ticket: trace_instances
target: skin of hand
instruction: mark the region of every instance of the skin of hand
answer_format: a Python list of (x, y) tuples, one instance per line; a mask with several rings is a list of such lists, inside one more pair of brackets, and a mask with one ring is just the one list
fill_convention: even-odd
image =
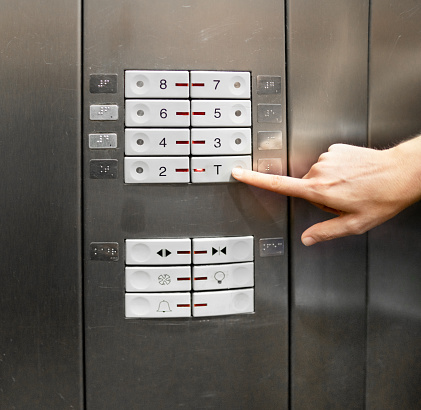
[(302, 235), (301, 239), (304, 245), (309, 246), (319, 242), (350, 235), (361, 234), (393, 217), (409, 205), (421, 199), (421, 136), (386, 150), (379, 150), (342, 144), (335, 144), (329, 147), (328, 152), (322, 154), (306, 175), (302, 179), (284, 176), (264, 174), (238, 168), (232, 169), (232, 175), (239, 181), (285, 195), (302, 198), (327, 211), (337, 215), (337, 217), (311, 226)]

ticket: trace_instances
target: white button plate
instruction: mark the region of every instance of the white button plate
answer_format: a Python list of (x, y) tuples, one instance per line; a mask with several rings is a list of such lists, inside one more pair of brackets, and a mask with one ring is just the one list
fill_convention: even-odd
[(190, 129), (169, 129), (165, 128), (161, 129), (133, 129), (125, 128), (125, 155), (190, 155)]
[(197, 317), (210, 316), (214, 316), (250, 313), (254, 312), (254, 289), (242, 289), (240, 290), (219, 291), (211, 292), (195, 292), (192, 296), (193, 316)]
[(180, 239), (126, 239), (126, 265), (187, 265), (191, 263), (191, 239), (182, 238)]
[(239, 100), (191, 100), (191, 122), (192, 126), (232, 127), (251, 126), (251, 102), (248, 100), (243, 101)]
[(244, 99), (250, 98), (250, 72), (233, 72), (211, 71), (191, 71), (191, 77), (190, 94), (192, 98), (246, 98)]
[(125, 98), (189, 98), (189, 73), (186, 71), (158, 71), (136, 70), (127, 70), (125, 73)]
[(193, 266), (193, 289), (196, 291), (206, 290), (227, 289), (254, 287), (254, 265), (251, 261), (247, 263), (228, 264), (220, 265), (213, 265)]
[(148, 266), (146, 267), (126, 267), (125, 271), (126, 285), (126, 292), (162, 292), (189, 291), (191, 288), (191, 266), (178, 266), (158, 267)]
[(251, 154), (251, 128), (193, 128), (191, 131), (191, 149), (192, 155), (244, 155)]
[(125, 114), (126, 126), (133, 127), (188, 127), (190, 124), (190, 100), (126, 100), (126, 109)]
[(191, 181), (194, 183), (230, 182), (236, 182), (236, 180), (232, 177), (231, 172), (234, 167), (239, 167), (251, 170), (252, 166), (251, 156), (234, 156), (218, 157), (191, 157)]
[(207, 238), (193, 238), (192, 242), (193, 254), (193, 264), (215, 264), (235, 262), (249, 262), (253, 261), (254, 249), (252, 236), (246, 236), (242, 237), (229, 237)]
[(127, 318), (163, 318), (186, 317), (191, 317), (191, 300), (190, 293), (126, 293), (125, 298), (125, 314)]
[(189, 157), (125, 157), (124, 162), (124, 167), (125, 183), (188, 183), (190, 179), (189, 170)]

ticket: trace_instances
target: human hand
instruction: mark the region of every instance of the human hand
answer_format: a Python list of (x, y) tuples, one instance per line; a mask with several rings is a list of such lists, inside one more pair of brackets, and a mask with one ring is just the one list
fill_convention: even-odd
[(354, 234), (361, 234), (391, 218), (408, 206), (420, 199), (421, 193), (421, 151), (421, 137), (384, 151), (342, 144), (332, 145), (326, 153), (322, 154), (317, 162), (302, 179), (276, 175), (270, 175), (237, 168), (233, 168), (232, 175), (239, 181), (285, 195), (303, 198), (324, 210), (338, 215), (337, 217), (311, 226), (302, 235), (301, 239), (304, 245), (309, 246), (315, 243)]

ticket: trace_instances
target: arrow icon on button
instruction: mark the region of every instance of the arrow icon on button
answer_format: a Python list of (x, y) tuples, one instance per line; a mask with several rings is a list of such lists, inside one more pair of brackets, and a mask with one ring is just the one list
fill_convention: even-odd
[(212, 247), (212, 256), (216, 254), (221, 254), (221, 251), (225, 256), (226, 254), (226, 247), (222, 248), (222, 250), (219, 246), (218, 249), (216, 249)]
[(166, 257), (172, 254), (171, 253), (169, 250), (165, 249), (162, 249), (158, 251), (157, 254), (162, 257)]

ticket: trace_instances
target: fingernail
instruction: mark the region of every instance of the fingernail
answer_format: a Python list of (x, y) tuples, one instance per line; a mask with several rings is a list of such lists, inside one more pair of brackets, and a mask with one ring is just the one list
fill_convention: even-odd
[(306, 238), (302, 238), (302, 243), (306, 246), (311, 246), (315, 244), (317, 242), (313, 239), (315, 238), (309, 237), (304, 237)]
[(240, 167), (236, 167), (232, 169), (232, 174), (234, 177), (238, 177), (242, 175), (243, 173), (243, 169)]

